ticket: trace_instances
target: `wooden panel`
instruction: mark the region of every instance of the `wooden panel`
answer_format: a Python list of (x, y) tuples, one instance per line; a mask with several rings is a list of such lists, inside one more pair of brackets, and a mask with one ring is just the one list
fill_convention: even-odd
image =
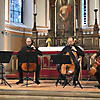
[(41, 41), (39, 38), (39, 46), (46, 46), (46, 40), (45, 39), (41, 39)]
[(93, 38), (84, 38), (83, 40), (83, 44), (86, 45), (93, 45)]
[(95, 37), (94, 42), (95, 40), (94, 45), (98, 45), (98, 38), (96, 38)]

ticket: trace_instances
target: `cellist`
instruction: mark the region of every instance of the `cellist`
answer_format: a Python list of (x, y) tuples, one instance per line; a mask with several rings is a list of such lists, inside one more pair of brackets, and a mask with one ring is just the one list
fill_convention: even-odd
[[(94, 86), (97, 87), (100, 89), (100, 65), (98, 65), (97, 68), (97, 70), (94, 76), (95, 76), (99, 84)], [(100, 51), (98, 51), (98, 52), (92, 55), (91, 58), (92, 59), (94, 60), (95, 59), (100, 56)]]
[[(32, 43), (32, 40), (29, 36), (26, 40), (26, 46), (22, 47), (20, 51), (18, 52), (17, 56), (18, 58), (19, 52), (30, 50), (34, 50), (38, 55), (42, 56), (43, 55), (41, 51), (38, 50), (38, 48), (34, 47)], [(23, 73), (20, 63), (18, 67), (19, 75), (19, 81), (15, 83), (17, 84), (17, 85), (21, 83), (23, 83)], [(37, 65), (36, 68), (37, 68), (36, 73), (36, 77), (35, 82), (36, 84), (40, 84), (39, 79), (40, 65), (39, 64), (35, 64)]]
[[(84, 53), (79, 47), (75, 45), (74, 40), (74, 38), (73, 37), (69, 37), (68, 39), (68, 43), (69, 45), (64, 47), (62, 51), (59, 53), (62, 55), (67, 53), (68, 51), (70, 55), (70, 56), (72, 59), (74, 63), (75, 67), (75, 71), (73, 81), (73, 85), (75, 86), (76, 85), (76, 81), (78, 81), (78, 79), (80, 68), (78, 61), (78, 59), (76, 59), (75, 54), (74, 56), (73, 51), (76, 52), (77, 56), (79, 57), (80, 56), (84, 57), (85, 54)], [(61, 65), (57, 67), (57, 69), (61, 76), (63, 76), (61, 73)]]

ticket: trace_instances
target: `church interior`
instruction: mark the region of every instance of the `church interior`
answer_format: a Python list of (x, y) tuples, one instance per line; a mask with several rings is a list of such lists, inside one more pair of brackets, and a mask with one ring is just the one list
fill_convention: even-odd
[[(0, 80), (2, 84), (0, 84), (0, 99), (3, 100), (15, 100), (19, 98), (19, 100), (23, 99), (28, 100), (30, 97), (30, 100), (39, 100), (37, 99), (46, 100), (77, 100), (82, 100), (80, 99), (87, 100), (99, 100), (100, 98), (100, 89), (99, 89), (93, 86), (97, 83), (96, 79), (93, 75), (90, 80), (89, 74), (90, 66), (94, 64), (95, 62), (91, 60), (91, 56), (96, 53), (100, 50), (100, 0), (0, 0), (0, 52), (4, 51), (8, 51), (13, 52), (13, 53), (9, 62), (10, 63), (4, 63), (3, 73), (2, 70), (2, 62), (0, 61), (1, 64), (0, 67), (1, 72), (0, 73), (1, 80)], [(77, 85), (74, 89), (72, 85), (70, 86), (66, 85), (64, 88), (60, 83), (58, 86), (55, 86), (56, 81), (59, 75), (58, 71), (57, 70), (57, 64), (54, 64), (51, 55), (56, 55), (60, 53), (65, 46), (68, 46), (68, 38), (73, 36), (75, 45), (79, 47), (84, 52), (85, 56), (81, 58), (80, 63), (80, 67), (79, 80), (81, 83), (83, 87), (83, 89), (80, 88), (80, 85)], [(26, 40), (29, 36), (33, 41), (32, 45), (33, 45), (40, 50), (43, 54), (42, 56), (38, 56), (38, 62), (40, 66), (40, 75), (39, 77), (41, 84), (37, 85), (36, 84), (30, 85), (28, 87), (15, 84), (19, 77), (18, 66), (18, 59), (17, 54), (21, 48), (25, 46), (26, 44)], [(33, 73), (29, 73), (29, 76), (33, 78), (34, 81), (35, 79), (35, 74)], [(7, 85), (4, 81), (4, 84), (2, 78), (3, 77), (7, 80), (8, 84)], [(27, 73), (23, 72), (23, 76), (26, 77)], [(1, 54), (0, 60), (2, 59), (2, 55)], [(70, 77), (67, 79), (70, 80)], [(28, 82), (31, 83), (31, 81)]]

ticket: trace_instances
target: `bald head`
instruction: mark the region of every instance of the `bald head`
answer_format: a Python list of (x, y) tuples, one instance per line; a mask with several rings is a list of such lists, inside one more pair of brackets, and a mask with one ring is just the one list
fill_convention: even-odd
[(72, 46), (74, 44), (74, 40), (73, 37), (69, 37), (68, 40), (68, 44)]
[(30, 46), (32, 42), (32, 41), (30, 37), (29, 36), (26, 40), (27, 47), (28, 46)]

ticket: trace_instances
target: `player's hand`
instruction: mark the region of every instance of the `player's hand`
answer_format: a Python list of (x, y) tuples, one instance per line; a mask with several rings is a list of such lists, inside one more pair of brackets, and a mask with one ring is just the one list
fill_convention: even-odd
[(96, 55), (96, 53), (90, 57), (92, 58), (90, 59), (94, 59)]
[(36, 49), (33, 44), (32, 46), (31, 44), (31, 48)]
[(71, 49), (75, 51), (77, 51), (75, 47), (73, 45)]

